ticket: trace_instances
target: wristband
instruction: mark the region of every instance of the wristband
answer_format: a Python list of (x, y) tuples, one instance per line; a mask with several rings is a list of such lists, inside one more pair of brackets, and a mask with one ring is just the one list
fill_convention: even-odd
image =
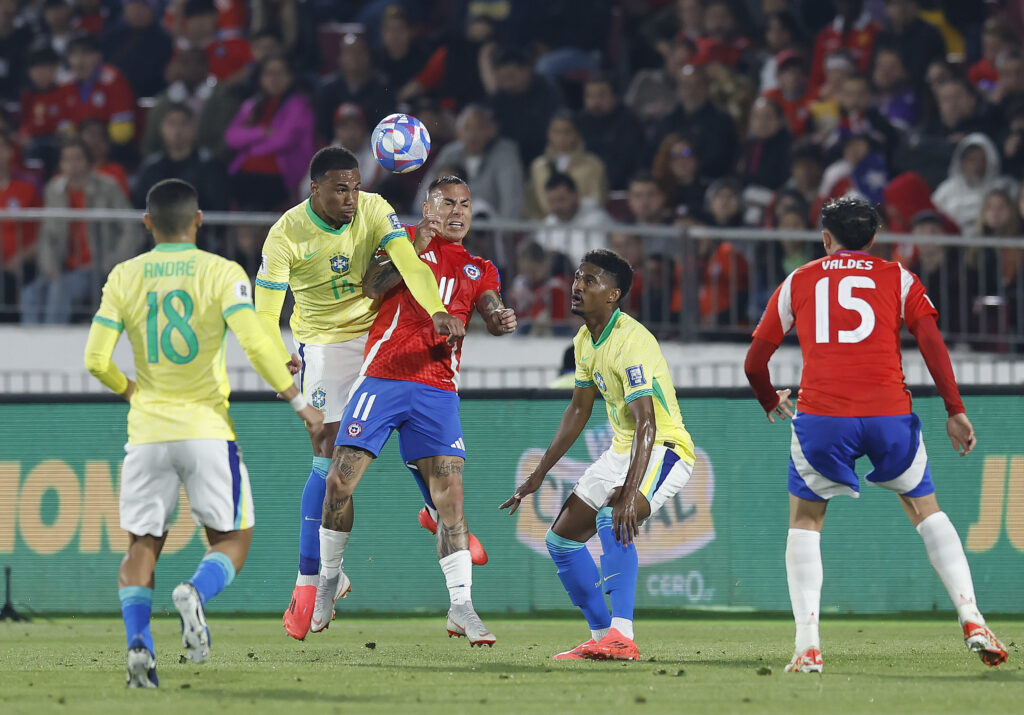
[(308, 406), (308, 403), (304, 396), (303, 396), (301, 392), (294, 397), (289, 400), (289, 402), (293, 409), (297, 412), (299, 412), (303, 409)]

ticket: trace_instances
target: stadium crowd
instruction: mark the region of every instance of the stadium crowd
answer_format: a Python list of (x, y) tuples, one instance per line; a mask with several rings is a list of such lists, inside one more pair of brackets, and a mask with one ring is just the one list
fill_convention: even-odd
[[(653, 324), (670, 326), (690, 304), (704, 330), (748, 333), (777, 281), (821, 250), (802, 241), (756, 242), (699, 239), (685, 256), (673, 237), (602, 232), (610, 220), (633, 226), (815, 228), (819, 208), (830, 196), (861, 195), (880, 207), (889, 232), (1005, 237), (1024, 235), (1024, 199), (1019, 190), (1024, 151), (1024, 0), (336, 0), (0, 0), (0, 204), (6, 207), (141, 208), (150, 185), (175, 176), (196, 184), (205, 210), (280, 211), (302, 199), (312, 152), (328, 143), (350, 147), (359, 157), (364, 189), (381, 193), (402, 213), (417, 214), (423, 186), (442, 171), (468, 179), (477, 217), (536, 220), (543, 225), (534, 235), (516, 235), (514, 250), (479, 248), (503, 269), (505, 292), (525, 331), (567, 333), (569, 276), (584, 250), (605, 243), (627, 257), (639, 274), (628, 309)], [(1, 222), (3, 301), (6, 321), (61, 323), (86, 315), (110, 266), (144, 248), (142, 233), (120, 224), (47, 220), (40, 224)], [(975, 336), (975, 347), (1012, 350), (999, 336), (1024, 336), (1024, 275), (1020, 250), (916, 245), (910, 238), (884, 252), (922, 275), (951, 335)], [(410, 112), (429, 126), (433, 151), (423, 171), (390, 175), (374, 162), (368, 136), (379, 118), (396, 111)], [(204, 242), (225, 246), (254, 274), (263, 235), (250, 227), (206, 231)]]

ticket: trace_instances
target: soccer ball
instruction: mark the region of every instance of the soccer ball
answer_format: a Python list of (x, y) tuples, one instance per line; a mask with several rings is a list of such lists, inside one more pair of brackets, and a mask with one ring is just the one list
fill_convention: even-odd
[(381, 120), (372, 132), (371, 142), (376, 160), (386, 170), (395, 173), (406, 173), (414, 171), (422, 166), (428, 157), (430, 149), (430, 137), (427, 129), (420, 120), (412, 116), (398, 113), (390, 115)]

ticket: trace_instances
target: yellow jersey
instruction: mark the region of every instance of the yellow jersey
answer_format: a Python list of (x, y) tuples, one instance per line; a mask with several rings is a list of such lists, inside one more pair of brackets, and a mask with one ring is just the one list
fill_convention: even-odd
[(365, 334), (376, 316), (375, 302), (363, 295), (362, 278), (377, 248), (398, 236), (406, 237), (405, 230), (391, 206), (380, 195), (360, 191), (356, 212), (351, 222), (335, 229), (324, 222), (313, 210), (309, 199), (287, 211), (271, 228), (266, 239), (256, 280), (256, 309), (268, 323), (279, 319), (285, 291), (291, 288), (295, 303), (290, 323), (294, 337), (301, 343), (326, 344), (347, 341)]
[(690, 465), (695, 462), (693, 442), (684, 426), (668, 367), (657, 340), (640, 322), (616, 309), (599, 339), (595, 341), (586, 326), (581, 327), (574, 339), (576, 369), (575, 386), (585, 388), (596, 385), (606, 403), (606, 409), (614, 434), (612, 449), (622, 455), (631, 451), (635, 430), (635, 422), (628, 408), (630, 402), (644, 396), (651, 396), (654, 404), (657, 443), (674, 442), (673, 450)]
[(224, 345), (229, 322), (257, 370), (279, 392), (294, 383), (285, 365), (286, 357), (276, 347), (253, 311), (251, 283), (240, 265), (187, 243), (160, 243), (150, 251), (115, 266), (107, 278), (86, 349), (86, 365), (106, 385), (120, 394), (127, 386), (127, 379), (109, 360), (121, 331), (126, 331), (133, 349), (137, 381), (128, 416), (129, 443), (136, 444), (193, 439), (235, 440), (233, 425), (228, 413), (230, 387), (226, 371)]

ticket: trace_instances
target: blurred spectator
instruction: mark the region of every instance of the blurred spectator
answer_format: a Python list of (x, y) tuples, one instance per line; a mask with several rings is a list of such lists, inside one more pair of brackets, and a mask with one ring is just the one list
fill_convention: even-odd
[(746, 126), (748, 111), (757, 94), (755, 85), (747, 76), (724, 62), (720, 57), (713, 55), (701, 65), (705, 72), (708, 82), (709, 97), (713, 105), (725, 111), (733, 120), (736, 126)]
[(442, 40), (421, 71), (398, 91), (397, 100), (405, 102), (428, 92), (449, 108), (463, 107), (467, 104), (484, 101), (486, 93), (481, 75), (481, 65), (490, 69), (490, 62), (482, 60), (496, 49), (494, 21), (484, 14), (470, 14), (463, 26), (457, 28)]
[(892, 155), (899, 143), (899, 133), (873, 105), (873, 93), (871, 83), (865, 75), (856, 74), (844, 80), (840, 94), (840, 115), (837, 127), (827, 139), (825, 147), (826, 151), (840, 149), (842, 144), (849, 135), (869, 134), (878, 145), (887, 161), (891, 160)]
[(999, 74), (996, 84), (990, 95), (990, 100), (999, 123), (1003, 127), (1009, 124), (1012, 110), (1024, 101), (1024, 52), (1018, 47), (1003, 51), (997, 60), (997, 67)]
[(701, 174), (698, 146), (688, 139), (674, 133), (666, 136), (655, 155), (652, 165), (652, 172), (674, 212), (692, 217), (699, 217), (703, 215), (703, 209), (708, 183)]
[[(180, 34), (172, 33), (181, 38), (178, 43), (180, 49), (201, 48), (206, 54), (210, 73), (220, 82), (231, 84), (245, 78), (249, 64), (253, 61), (251, 49), (248, 42), (236, 32), (220, 32), (221, 15), (214, 0), (187, 0), (183, 3), (174, 3), (178, 6), (183, 5), (182, 12), (173, 17), (184, 17), (183, 29)], [(221, 5), (228, 6), (230, 1), (221, 0)], [(239, 27), (244, 27), (244, 13), (242, 23)]]
[(346, 34), (342, 40), (338, 55), (338, 71), (324, 80), (317, 96), (317, 129), (322, 137), (332, 136), (334, 114), (338, 106), (347, 102), (358, 104), (363, 110), (370, 124), (374, 126), (383, 118), (393, 112), (395, 101), (386, 88), (373, 73), (369, 48), (365, 36), (357, 34)]
[(307, 96), (297, 87), (293, 73), (284, 57), (271, 57), (260, 64), (260, 91), (244, 102), (228, 128), (225, 137), (227, 144), (238, 153), (228, 168), (231, 199), (236, 206), (249, 209), (274, 210), (296, 200), (300, 181), (314, 152), (314, 113)]
[(673, 110), (677, 101), (677, 79), (684, 68), (691, 63), (697, 48), (691, 39), (677, 38), (665, 44), (663, 50), (664, 65), (660, 68), (647, 68), (639, 70), (633, 77), (624, 98), (625, 104), (632, 109), (643, 122), (652, 124), (660, 120)]
[(602, 53), (607, 44), (608, 28), (612, 2), (608, 0), (546, 0), (533, 6), (529, 14), (533, 44), (538, 53), (535, 69), (541, 75), (554, 83), (560, 80), (571, 81), (600, 68)]
[[(501, 218), (520, 219), (524, 197), (523, 166), (514, 142), (498, 135), (498, 127), (489, 108), (472, 103), (463, 109), (456, 120), (456, 140), (443, 148), (438, 154), (431, 168), (459, 166), (464, 169), (467, 181), (473, 193), (475, 208), (484, 202)], [(417, 192), (416, 209), (425, 196), (427, 185), (439, 172), (435, 169), (424, 175)]]
[[(918, 243), (913, 247), (916, 260), (908, 267), (917, 274), (938, 312), (938, 322), (944, 334), (948, 338), (962, 332), (967, 324), (968, 307), (964, 302), (965, 293), (960, 278), (962, 263), (959, 258), (957, 248), (927, 243)], [(926, 209), (915, 215), (910, 222), (910, 233), (915, 236), (936, 236), (946, 234), (943, 217), (939, 213)]]
[(19, 138), (25, 148), (26, 158), (35, 159), (42, 162), (47, 172), (51, 172), (56, 163), (55, 139), (58, 132), (70, 132), (74, 127), (66, 112), (75, 101), (74, 95), (77, 89), (71, 84), (58, 85), (57, 80), (60, 63), (59, 57), (48, 43), (35, 43), (25, 59), (28, 80), (21, 94), (21, 122), (19, 128)]
[[(806, 240), (780, 240), (781, 253), (778, 269), (778, 276), (786, 276), (818, 256)], [(790, 205), (777, 214), (777, 223), (776, 228), (781, 231), (790, 231), (795, 232), (806, 231), (811, 228), (807, 221), (807, 211), (806, 206)]]
[(697, 51), (693, 60), (693, 64), (702, 64), (713, 61), (717, 61), (730, 67), (737, 67), (750, 46), (750, 41), (739, 32), (733, 6), (730, 0), (708, 0), (704, 3), (703, 24), (703, 34), (695, 40)]
[(592, 75), (584, 84), (583, 110), (576, 115), (576, 125), (584, 141), (587, 150), (597, 155), (604, 163), (610, 190), (625, 190), (629, 178), (637, 169), (641, 160), (631, 141), (623, 141), (624, 137), (641, 139), (644, 135), (643, 127), (633, 112), (619, 101), (610, 78), (606, 75)]
[(774, 190), (780, 187), (789, 177), (790, 136), (782, 110), (774, 101), (761, 97), (754, 104), (751, 111), (747, 136), (742, 149), (738, 169), (739, 176), (745, 183), (766, 187)]
[[(99, 285), (115, 264), (134, 255), (139, 247), (134, 222), (112, 221), (68, 221), (64, 219), (48, 219), (42, 223), (38, 241), (38, 262), (39, 276), (22, 291), (22, 321), (27, 324), (50, 323), (69, 323), (82, 301), (98, 298)], [(113, 179), (94, 173), (90, 152), (81, 140), (73, 139), (61, 146), (59, 163), (60, 173), (47, 184), (44, 195), (44, 207), (59, 209), (130, 209), (127, 199)]]
[[(1019, 248), (987, 248), (986, 284), (981, 285), (975, 294), (988, 295), (992, 298), (977, 301), (975, 306), (982, 332), (994, 335), (994, 344), (986, 347), (991, 350), (1006, 351), (1006, 334), (1021, 335), (1020, 313), (1018, 309), (1019, 299), (1024, 289), (1024, 253)], [(986, 193), (978, 220), (977, 235), (989, 237), (1019, 237), (1022, 233), (1022, 220), (1015, 200), (1016, 192), (1010, 193), (1002, 189), (993, 189)]]
[(389, 5), (384, 12), (381, 24), (379, 49), (374, 53), (373, 67), (382, 74), (386, 87), (401, 88), (418, 75), (425, 65), (429, 57), (427, 50), (415, 37), (405, 10), (398, 5)]
[[(790, 160), (790, 177), (784, 185), (784, 189), (796, 192), (809, 208), (817, 201), (825, 168), (824, 156), (819, 146), (808, 140), (800, 140), (793, 145)], [(807, 221), (812, 225), (817, 225), (818, 216), (810, 214)]]
[(901, 55), (897, 50), (880, 47), (876, 53), (872, 73), (872, 80), (876, 90), (874, 101), (880, 114), (894, 127), (905, 132), (916, 125), (920, 119), (920, 111), (919, 102)]
[(986, 106), (973, 87), (966, 79), (955, 77), (932, 85), (938, 109), (938, 119), (926, 128), (926, 133), (943, 138), (954, 144), (968, 134), (974, 132), (991, 132), (991, 125)]
[(337, 108), (334, 119), (332, 145), (344, 147), (353, 152), (357, 157), (360, 173), (361, 188), (365, 190), (379, 192), (379, 186), (391, 175), (376, 160), (374, 150), (370, 143), (370, 131), (365, 114), (360, 106), (354, 103), (344, 103)]
[(551, 257), (540, 244), (528, 240), (517, 248), (517, 262), (518, 270), (509, 292), (510, 304), (515, 308), (519, 325), (518, 333), (537, 336), (546, 335), (567, 335), (571, 331), (568, 324), (570, 287), (568, 279), (563, 275), (554, 273)]
[(919, 89), (923, 87), (927, 68), (933, 61), (943, 59), (946, 54), (946, 45), (939, 30), (919, 16), (920, 4), (917, 0), (887, 0), (885, 8), (887, 23), (876, 38), (876, 47), (898, 51), (901, 56), (913, 87)]
[(42, 26), (43, 36), (58, 55), (66, 58), (70, 42), (77, 33), (73, 25), (73, 6), (66, 0), (44, 0), (42, 15), (43, 21)]
[(801, 48), (805, 46), (805, 41), (803, 29), (794, 14), (787, 10), (770, 14), (766, 17), (764, 33), (764, 43), (767, 53), (761, 64), (759, 79), (759, 89), (761, 93), (765, 93), (776, 88), (778, 84), (778, 73), (781, 68), (779, 60), (789, 55), (779, 56), (786, 51), (796, 52), (799, 58)]
[(689, 136), (701, 147), (701, 167), (705, 176), (716, 178), (729, 173), (733, 170), (736, 152), (737, 136), (734, 123), (731, 117), (710, 102), (707, 78), (703, 68), (689, 65), (679, 74), (677, 90), (680, 106), (657, 123), (654, 133), (656, 147), (668, 133), (677, 133)]
[[(650, 172), (640, 171), (631, 178), (628, 189), (627, 200), (630, 216), (626, 224), (634, 226), (667, 226), (672, 218), (666, 195), (660, 184)], [(617, 232), (609, 236), (609, 247), (618, 252), (628, 261), (635, 270), (642, 270), (646, 255), (658, 253), (673, 256), (679, 252), (680, 245), (678, 241), (666, 236), (644, 236), (627, 232)], [(635, 294), (631, 291), (627, 297), (628, 307), (635, 314), (640, 308), (639, 297), (642, 291), (638, 287)]]
[[(697, 241), (698, 271), (700, 277), (698, 297), (701, 323), (706, 326), (739, 325), (747, 323), (747, 304), (749, 300), (750, 278), (748, 261), (732, 242), (700, 237)], [(708, 212), (712, 225), (718, 229), (742, 226), (741, 186), (733, 179), (722, 179), (713, 183), (708, 192)]]
[(840, 114), (840, 94), (845, 80), (853, 75), (856, 70), (854, 63), (849, 54), (844, 50), (839, 50), (829, 55), (825, 61), (824, 82), (816, 91), (816, 97), (809, 105), (810, 112), (814, 126), (815, 136), (818, 140), (828, 136), (838, 125)]
[(642, 171), (633, 176), (629, 183), (627, 200), (631, 218), (630, 223), (634, 225), (667, 225), (672, 217), (667, 204), (667, 198), (658, 181), (648, 172)]
[(604, 247), (605, 239), (603, 231), (611, 222), (610, 217), (591, 199), (581, 196), (576, 183), (570, 175), (559, 173), (552, 173), (545, 182), (544, 189), (549, 212), (543, 219), (543, 229), (537, 234), (537, 241), (548, 251), (564, 254), (571, 266), (576, 266), (588, 250)]
[(563, 111), (556, 114), (549, 123), (547, 134), (548, 141), (544, 154), (533, 160), (529, 174), (529, 190), (524, 211), (525, 218), (538, 219), (550, 214), (550, 208), (547, 201), (546, 186), (549, 178), (557, 174), (567, 174), (572, 178), (580, 196), (598, 206), (603, 206), (607, 198), (608, 189), (604, 166), (600, 158), (586, 151), (571, 114)]
[(92, 158), (94, 171), (98, 174), (106, 176), (115, 181), (127, 198), (130, 194), (128, 173), (123, 165), (110, 157), (111, 148), (106, 125), (103, 121), (95, 119), (88, 119), (79, 124), (78, 135), (88, 148)]
[(254, 58), (257, 62), (261, 60), (261, 55), (257, 52), (256, 45), (259, 41), (274, 38), (276, 42), (274, 47), (263, 53), (263, 57), (271, 53), (288, 55), (305, 67), (309, 64), (302, 61), (311, 59), (312, 51), (302, 45), (311, 38), (306, 26), (310, 24), (305, 21), (302, 5), (298, 0), (256, 0), (248, 3), (250, 15), (249, 28), (249, 39)]
[[(230, 38), (241, 36), (246, 28), (246, 7), (247, 3), (243, 0), (214, 0), (215, 9), (217, 16), (215, 26), (219, 35)], [(164, 27), (175, 37), (180, 37), (188, 32), (189, 0), (168, 0), (163, 18)]]
[(223, 165), (208, 150), (197, 146), (197, 123), (194, 112), (185, 104), (172, 104), (163, 112), (159, 128), (162, 149), (148, 158), (140, 167), (132, 193), (132, 203), (136, 208), (143, 209), (149, 189), (159, 181), (170, 178), (180, 178), (192, 184), (198, 193), (200, 207), (207, 211), (222, 211), (228, 208), (226, 172)]
[(996, 67), (999, 57), (1004, 51), (1020, 47), (1020, 40), (1010, 26), (1000, 17), (992, 16), (985, 21), (982, 36), (982, 57), (969, 68), (968, 77), (972, 84), (984, 95), (989, 95), (995, 88), (999, 78), (999, 72)]
[(811, 120), (810, 105), (813, 98), (808, 87), (805, 60), (796, 50), (785, 50), (774, 58), (777, 69), (777, 86), (765, 92), (764, 96), (781, 107), (785, 115), (792, 136), (800, 137), (807, 133)]
[(560, 91), (546, 79), (535, 73), (525, 53), (518, 48), (508, 47), (498, 52), (494, 60), (495, 86), (488, 100), (502, 135), (516, 142), (524, 164), (530, 162), (544, 151), (547, 127), (551, 117), (564, 105)]
[(888, 182), (887, 167), (880, 138), (873, 134), (847, 134), (842, 141), (842, 153), (840, 158), (826, 169), (822, 181), (819, 204), (811, 210), (816, 214), (826, 199), (848, 196), (863, 197), (875, 206), (882, 201), (882, 193)]
[(77, 35), (69, 44), (67, 56), (73, 79), (69, 84), (76, 91), (68, 92), (67, 99), (62, 115), (77, 126), (86, 119), (97, 119), (106, 123), (111, 141), (124, 147), (134, 136), (135, 110), (135, 95), (121, 71), (112, 65), (104, 64), (98, 39), (90, 34)]
[(833, 0), (837, 13), (833, 21), (820, 31), (816, 37), (811, 68), (810, 82), (812, 90), (821, 86), (825, 79), (825, 61), (830, 54), (840, 49), (844, 49), (850, 54), (858, 71), (864, 73), (869, 71), (875, 40), (882, 28), (864, 9), (864, 0)]
[[(18, 222), (4, 221), (0, 223), (0, 287), (2, 291), (2, 303), (0, 307), (17, 305), (19, 288), (35, 278), (36, 270), (35, 255), (38, 224), (33, 221)], [(11, 168), (15, 148), (13, 135), (0, 130), (0, 206), (9, 209), (39, 207), (41, 203), (37, 191), (30, 183), (13, 178)], [(16, 322), (17, 317), (0, 311), (0, 322)]]
[[(921, 176), (913, 172), (905, 172), (892, 179), (884, 190), (882, 208), (884, 213), (886, 228), (889, 232), (904, 234), (911, 232), (914, 218), (924, 212), (934, 214), (940, 221), (943, 234), (959, 234), (959, 228), (952, 220), (938, 211), (931, 200), (931, 189)], [(893, 245), (890, 258), (911, 269), (918, 261), (917, 246), (912, 243), (900, 243)]]
[(83, 31), (95, 36), (101, 36), (106, 26), (109, 10), (105, 5), (104, 0), (72, 0), (74, 11), (73, 25), (77, 31)]
[(106, 29), (101, 39), (107, 61), (121, 70), (131, 86), (135, 95), (139, 97), (154, 97), (167, 85), (164, 72), (172, 53), (172, 44), (170, 36), (157, 22), (156, 13), (159, 9), (159, 0), (125, 0), (121, 18)]
[(18, 0), (0, 0), (0, 102), (12, 102), (18, 99), (24, 76), (25, 67), (24, 60), (33, 39), (33, 33), (25, 23), (18, 21)]
[(1006, 174), (1017, 177), (1024, 176), (1024, 98), (1009, 109), (1002, 137), (1001, 149), (1004, 158), (1003, 169)]
[(976, 232), (976, 224), (984, 197), (989, 191), (999, 189), (1013, 193), (1017, 183), (1009, 177), (1001, 175), (1001, 162), (994, 144), (985, 134), (971, 133), (959, 142), (950, 163), (948, 178), (939, 185), (932, 196), (935, 206), (949, 216), (965, 234), (972, 235)]

